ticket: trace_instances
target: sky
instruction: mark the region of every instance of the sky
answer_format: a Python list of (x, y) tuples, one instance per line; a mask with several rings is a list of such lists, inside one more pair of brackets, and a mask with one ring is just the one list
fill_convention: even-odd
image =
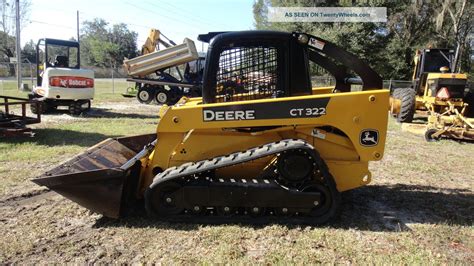
[(97, 18), (102, 18), (111, 24), (126, 23), (130, 29), (138, 33), (137, 46), (139, 49), (145, 41), (151, 28), (159, 29), (164, 35), (177, 43), (182, 43), (183, 38), (187, 37), (195, 41), (198, 51), (202, 50), (202, 43), (197, 41), (197, 35), (213, 31), (223, 31), (248, 30), (253, 28), (253, 20), (252, 7), (254, 0), (116, 0), (31, 0), (31, 6), (29, 14), (29, 22), (22, 24), (21, 40), (22, 46), (31, 39), (35, 42), (41, 38), (69, 39), (76, 36), (76, 11), (79, 10), (80, 22)]

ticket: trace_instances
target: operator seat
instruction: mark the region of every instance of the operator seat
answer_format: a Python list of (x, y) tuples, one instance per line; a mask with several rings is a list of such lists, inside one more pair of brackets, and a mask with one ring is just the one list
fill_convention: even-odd
[(68, 67), (69, 63), (68, 65), (68, 57), (66, 56), (61, 55), (57, 55), (55, 59), (54, 66), (57, 67)]

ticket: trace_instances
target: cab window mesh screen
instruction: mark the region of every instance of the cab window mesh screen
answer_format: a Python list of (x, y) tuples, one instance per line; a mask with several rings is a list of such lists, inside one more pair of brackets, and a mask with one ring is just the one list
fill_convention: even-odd
[(236, 47), (222, 52), (219, 59), (219, 68), (216, 77), (217, 82), (216, 87), (216, 102), (224, 102), (237, 101), (275, 97), (277, 96), (277, 48), (273, 47)]

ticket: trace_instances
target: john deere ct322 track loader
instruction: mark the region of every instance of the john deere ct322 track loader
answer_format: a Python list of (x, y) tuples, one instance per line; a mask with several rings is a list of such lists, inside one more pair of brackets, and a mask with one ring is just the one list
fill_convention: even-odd
[[(325, 222), (336, 214), (340, 201), (340, 192), (366, 185), (372, 180), (367, 162), (382, 159), (387, 128), (389, 92), (382, 89), (382, 80), (372, 69), (355, 56), (320, 38), (308, 34), (258, 31), (243, 32), (213, 33), (200, 35), (199, 39), (210, 43), (207, 55), (202, 98), (183, 98), (173, 106), (163, 106), (159, 111), (160, 120), (155, 134), (105, 140), (69, 161), (53, 169), (34, 181), (55, 191), (89, 209), (109, 217), (118, 217), (125, 214), (134, 201), (143, 202), (149, 215), (160, 217), (187, 217), (193, 215), (210, 216), (214, 219), (263, 216), (289, 216), (317, 223)], [(337, 82), (334, 87), (312, 88), (310, 77), (310, 64), (317, 64), (333, 74)], [(360, 77), (362, 90), (351, 92), (349, 69)]]

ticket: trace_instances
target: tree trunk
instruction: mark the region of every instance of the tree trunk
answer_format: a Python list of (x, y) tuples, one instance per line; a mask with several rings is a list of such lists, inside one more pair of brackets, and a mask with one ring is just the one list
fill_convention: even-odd
[[(14, 64), (13, 63), (9, 63), (9, 76), (16, 77), (16, 69)], [(6, 56), (9, 58), (15, 57), (14, 56), (14, 52), (9, 49), (7, 49), (4, 51)]]

